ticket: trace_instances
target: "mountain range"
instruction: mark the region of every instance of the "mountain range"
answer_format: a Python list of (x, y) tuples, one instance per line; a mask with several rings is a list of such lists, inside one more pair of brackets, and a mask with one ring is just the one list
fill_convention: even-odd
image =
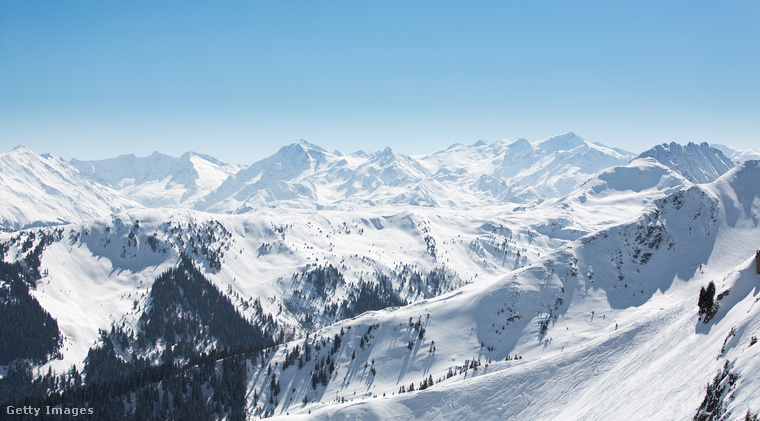
[(760, 410), (759, 273), (755, 253), (760, 247), (760, 160), (731, 160), (752, 154), (706, 144), (661, 144), (638, 155), (589, 142), (569, 132), (534, 144), (525, 140), (455, 145), (430, 155), (407, 156), (391, 150), (342, 154), (301, 141), (249, 166), (234, 166), (191, 152), (177, 159), (156, 153), (144, 159), (129, 155), (108, 160), (68, 162), (21, 147), (0, 156), (4, 233), (0, 233), (0, 401), (7, 405), (90, 407), (102, 418), (341, 419), (724, 419), (751, 418)]
[[(368, 206), (399, 206), (466, 207), (499, 205), (507, 203), (532, 205), (569, 195), (600, 171), (629, 163), (635, 156), (628, 152), (585, 141), (572, 132), (534, 143), (523, 139), (490, 143), (481, 141), (471, 146), (456, 145), (429, 155), (407, 156), (387, 148), (379, 152), (333, 153), (304, 141), (284, 147), (272, 156), (247, 166), (227, 164), (208, 156), (189, 152), (177, 159), (157, 152), (147, 157), (128, 155), (97, 161), (73, 160), (69, 163), (48, 155), (38, 155), (23, 146), (0, 156), (3, 162), (0, 172), (8, 198), (0, 210), (0, 227), (10, 229), (73, 222), (130, 208), (185, 208), (217, 213), (243, 213), (267, 208), (320, 209), (357, 209)], [(710, 182), (735, 164), (719, 150), (706, 144), (682, 146), (673, 143), (656, 146), (637, 157), (651, 158), (693, 183)], [(23, 180), (32, 175), (36, 189), (11, 184), (12, 180)], [(740, 156), (752, 156), (748, 150)], [(36, 203), (27, 206), (28, 199)]]

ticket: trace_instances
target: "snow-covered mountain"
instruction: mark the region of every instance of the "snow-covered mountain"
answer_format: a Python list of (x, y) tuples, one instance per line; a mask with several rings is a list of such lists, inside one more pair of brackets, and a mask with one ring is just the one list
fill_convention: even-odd
[[(506, 274), (492, 282), (472, 284), (455, 293), (418, 303), (397, 311), (374, 312), (316, 333), (316, 343), (341, 331), (341, 347), (332, 357), (338, 368), (325, 386), (290, 388), (302, 384), (299, 372), (292, 368), (274, 372), (283, 390), (274, 413), (288, 419), (362, 418), (367, 419), (615, 419), (622, 415), (635, 419), (708, 419), (744, 419), (745, 414), (756, 414), (760, 401), (758, 394), (760, 307), (756, 306), (760, 281), (754, 257), (760, 231), (755, 213), (760, 209), (760, 192), (756, 184), (760, 171), (756, 160), (729, 172), (715, 183), (680, 191), (658, 201), (635, 221), (586, 236), (549, 255), (539, 263)], [(710, 321), (699, 314), (696, 297), (711, 280), (719, 291)], [(268, 395), (262, 368), (252, 370), (252, 387), (262, 391), (258, 405), (265, 409)], [(310, 341), (300, 340), (281, 347), (268, 362), (281, 360), (298, 345), (303, 349)], [(291, 398), (305, 393), (305, 404), (288, 404)]]
[(636, 158), (626, 165), (610, 167), (599, 172), (573, 192), (561, 198), (542, 203), (536, 208), (548, 215), (562, 213), (552, 221), (552, 230), (569, 225), (582, 228), (579, 232), (585, 233), (629, 221), (637, 216), (644, 207), (663, 197), (692, 186), (691, 182), (677, 172), (651, 158)]
[(522, 139), (513, 142), (505, 141), (490, 143), (481, 141), (471, 146), (455, 145), (443, 151), (420, 157), (421, 162), (441, 180), (457, 184), (462, 191), (474, 190), (485, 193), (497, 202), (507, 202), (526, 203), (560, 197), (570, 193), (598, 171), (611, 166), (625, 164), (634, 156), (630, 154), (587, 141), (570, 132), (535, 143)]
[(690, 142), (685, 146), (672, 142), (668, 144), (659, 145), (640, 154), (639, 158), (650, 157), (679, 173), (693, 183), (707, 183), (716, 179), (734, 166), (734, 162), (729, 159), (719, 150), (706, 143), (702, 143), (698, 145)]
[(284, 147), (274, 155), (256, 163), (227, 180), (216, 190), (201, 200), (195, 208), (217, 212), (243, 212), (254, 209), (284, 205), (300, 208), (346, 208), (387, 204), (446, 207), (476, 206), (509, 202), (526, 203), (566, 195), (600, 169), (627, 163), (633, 156), (602, 146), (587, 142), (571, 132), (533, 144), (523, 139), (513, 142), (504, 141), (490, 144), (481, 141), (472, 146), (456, 145), (431, 155), (410, 157), (387, 148), (376, 153), (360, 152), (350, 154), (330, 153), (305, 141)]
[(730, 147), (725, 145), (719, 144), (711, 144), (711, 146), (721, 151), (725, 155), (735, 162), (742, 162), (748, 160), (756, 160), (760, 159), (760, 154), (757, 150), (751, 149), (738, 149)]
[(71, 160), (71, 164), (75, 166), (81, 173), (86, 174), (103, 183), (118, 190), (148, 207), (192, 207), (202, 197), (219, 187), (226, 178), (244, 168), (238, 165), (232, 165), (221, 162), (210, 156), (189, 152), (178, 158), (155, 152), (147, 157), (137, 157), (132, 154), (109, 159), (92, 161)]
[(97, 161), (72, 160), (71, 164), (84, 174), (148, 207), (154, 208), (169, 207), (189, 208), (211, 212), (238, 213), (283, 206), (305, 209), (345, 209), (381, 205), (401, 205), (446, 207), (479, 206), (506, 203), (531, 203), (564, 196), (579, 186), (599, 170), (628, 162), (634, 155), (619, 150), (588, 142), (571, 132), (533, 144), (524, 139), (491, 143), (479, 142), (471, 146), (455, 145), (445, 150), (424, 156), (407, 156), (387, 148), (379, 152), (331, 153), (304, 140), (282, 148), (275, 154), (247, 167), (223, 163), (211, 157), (190, 152), (177, 159), (157, 152), (147, 157), (128, 155)]
[[(635, 419), (686, 418), (695, 415), (716, 372), (738, 376), (719, 397), (724, 412), (739, 414), (760, 407), (756, 396), (759, 347), (749, 345), (760, 332), (760, 308), (754, 305), (760, 279), (754, 272), (754, 251), (759, 247), (760, 161), (747, 161), (710, 184), (690, 185), (653, 201), (634, 219), (568, 239), (535, 229), (547, 225), (539, 213), (502, 209), (498, 218), (487, 208), (480, 212), (421, 208), (392, 214), (393, 207), (354, 212), (334, 210), (242, 215), (212, 215), (185, 211), (180, 214), (141, 210), (72, 226), (23, 232), (3, 239), (4, 262), (19, 262), (39, 276), (30, 294), (57, 322), (62, 336), (59, 357), (41, 365), (60, 372), (74, 363), (92, 379), (109, 379), (115, 364), (154, 364), (174, 358), (185, 362), (193, 352), (210, 351), (214, 343), (235, 344), (234, 334), (220, 330), (202, 300), (212, 302), (243, 332), (248, 321), (259, 327), (247, 336), (265, 344), (294, 339), (264, 353), (245, 354), (257, 361), (246, 366), (244, 410), (250, 414), (327, 418), (345, 414), (352, 417), (475, 418), (609, 418), (624, 412)], [(652, 160), (643, 160), (598, 175), (608, 188), (599, 191), (592, 182), (583, 191), (616, 195), (678, 179)], [(718, 286), (717, 311), (706, 324), (698, 317), (697, 295), (710, 280)], [(626, 171), (660, 174), (633, 186), (619, 184), (631, 177)], [(195, 287), (203, 291), (200, 302), (193, 296)], [(507, 405), (482, 404), (498, 398)], [(205, 383), (214, 391), (222, 385)]]
[[(389, 149), (377, 152), (332, 153), (303, 141), (232, 175), (194, 205), (201, 210), (139, 207), (68, 224), (0, 234), (0, 336), (23, 339), (0, 342), (0, 396), (7, 400), (31, 395), (35, 406), (66, 404), (92, 408), (104, 417), (249, 419), (273, 416), (300, 419), (617, 419), (684, 419), (711, 413), (731, 419), (760, 411), (759, 389), (760, 276), (755, 273), (755, 251), (760, 248), (760, 161), (745, 161), (704, 183), (685, 175), (713, 177), (723, 159), (706, 145), (668, 146), (636, 159), (567, 134), (533, 144), (525, 140), (456, 146), (426, 157), (408, 157)], [(512, 180), (517, 184), (487, 190), (488, 180)], [(706, 289), (713, 291), (708, 312), (699, 309)], [(521, 179), (523, 191), (528, 205), (512, 198)], [(43, 396), (53, 389), (64, 394), (57, 402)]]
[[(239, 213), (276, 207), (303, 209), (353, 209), (376, 205), (451, 207), (466, 207), (537, 202), (563, 196), (582, 184), (600, 169), (626, 163), (630, 157), (618, 151), (585, 141), (570, 132), (533, 144), (523, 139), (514, 142), (478, 143), (469, 147), (457, 146), (427, 156), (410, 157), (387, 148), (379, 152), (333, 153), (304, 141), (284, 147), (274, 155), (247, 167), (225, 164), (211, 157), (190, 152), (177, 159), (157, 152), (147, 157), (128, 155), (97, 161), (72, 160), (71, 164), (80, 171), (65, 171), (65, 177), (75, 177), (91, 194), (119, 197), (128, 202), (97, 211), (87, 209), (97, 206), (98, 200), (69, 201), (69, 209), (54, 205), (54, 216), (20, 215), (22, 206), (13, 205), (13, 211), (6, 211), (6, 229), (78, 220), (68, 214), (77, 213), (76, 206), (85, 209), (84, 216), (92, 217), (135, 206), (129, 199), (151, 208), (191, 208), (210, 212)], [(24, 185), (7, 185), (17, 195), (28, 195)], [(69, 165), (56, 157), (47, 157), (62, 166)], [(28, 212), (40, 212), (39, 206), (27, 206)], [(93, 185), (91, 180), (98, 181), (102, 186)], [(50, 206), (60, 199), (48, 200)]]
[(339, 205), (345, 207), (384, 204), (406, 204), (418, 206), (435, 206), (447, 197), (445, 190), (437, 181), (432, 179), (426, 169), (411, 157), (400, 154), (388, 148), (375, 153), (359, 152), (347, 155), (337, 152), (333, 154), (303, 140), (297, 143), (282, 148), (274, 155), (255, 163), (226, 180), (218, 189), (204, 198), (195, 208), (216, 212), (245, 212), (249, 210), (285, 205), (297, 208), (333, 208)]
[(0, 195), (2, 199), (0, 207), (0, 229), (11, 230), (36, 226), (66, 224), (122, 211), (126, 209), (142, 207), (138, 203), (108, 187), (100, 186), (89, 178), (84, 176), (75, 168), (60, 158), (48, 155), (40, 155), (23, 146), (19, 146), (12, 151), (0, 154)]
[[(298, 419), (362, 418), (455, 419), (615, 419), (621, 414), (633, 419), (687, 419), (703, 413), (734, 419), (756, 411), (760, 401), (757, 394), (760, 349), (756, 344), (760, 328), (760, 309), (756, 305), (760, 276), (756, 274), (754, 256), (760, 232), (756, 216), (760, 208), (760, 192), (755, 183), (760, 173), (757, 160), (734, 170), (713, 184), (679, 191), (657, 201), (635, 221), (585, 236), (533, 264), (489, 281), (469, 285), (454, 293), (420, 302), (398, 310), (374, 312), (315, 333), (314, 340), (299, 340), (282, 347), (251, 373), (251, 387), (261, 392), (258, 402), (248, 401), (266, 411), (269, 396), (263, 367), (322, 340), (341, 337), (340, 346), (331, 356), (337, 367), (325, 385), (308, 386), (308, 375), (292, 368), (273, 371), (283, 390), (273, 414)], [(716, 310), (709, 321), (698, 314), (697, 296), (711, 280), (717, 285)], [(329, 351), (311, 358), (325, 358)]]
[[(331, 153), (304, 140), (285, 147), (273, 155), (246, 167), (226, 164), (208, 156), (191, 153), (175, 158), (158, 153), (142, 158), (129, 155), (98, 161), (71, 160), (81, 173), (91, 177), (148, 207), (176, 207), (226, 213), (244, 213), (252, 210), (285, 206), (298, 209), (349, 209), (381, 205), (403, 205), (445, 207), (466, 207), (496, 205), (506, 203), (530, 204), (566, 196), (593, 177), (597, 172), (613, 166), (625, 165), (634, 157), (630, 153), (583, 140), (572, 132), (534, 143), (523, 139), (490, 143), (480, 141), (471, 146), (455, 145), (434, 154), (410, 157), (387, 148), (379, 152)], [(641, 154), (641, 158), (650, 157), (682, 175), (691, 182), (710, 182), (733, 166), (733, 162), (716, 149), (706, 144), (681, 146), (674, 143), (658, 146)]]

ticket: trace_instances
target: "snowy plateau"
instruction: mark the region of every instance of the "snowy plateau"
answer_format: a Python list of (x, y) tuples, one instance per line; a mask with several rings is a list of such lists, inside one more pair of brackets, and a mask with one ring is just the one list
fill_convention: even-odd
[(0, 392), (4, 419), (34, 419), (32, 408), (59, 408), (57, 419), (82, 418), (113, 419), (492, 420), (713, 420), (756, 419), (760, 406), (760, 210), (760, 153), (707, 144), (661, 144), (637, 155), (565, 133), (536, 143), (524, 139), (455, 146), (428, 155), (407, 156), (390, 149), (344, 154), (301, 141), (251, 165), (232, 165), (191, 151), (179, 158), (156, 153), (146, 157), (125, 156), (99, 161), (66, 160), (20, 147), (0, 155)]

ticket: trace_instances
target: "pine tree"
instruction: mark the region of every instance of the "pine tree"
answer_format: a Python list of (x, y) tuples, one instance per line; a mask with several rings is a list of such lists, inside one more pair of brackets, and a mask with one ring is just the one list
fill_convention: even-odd
[(715, 283), (711, 281), (706, 288), (702, 287), (700, 291), (698, 303), (699, 310), (699, 314), (705, 314), (705, 323), (707, 323), (714, 314), (716, 309), (715, 306), (715, 296), (716, 288)]

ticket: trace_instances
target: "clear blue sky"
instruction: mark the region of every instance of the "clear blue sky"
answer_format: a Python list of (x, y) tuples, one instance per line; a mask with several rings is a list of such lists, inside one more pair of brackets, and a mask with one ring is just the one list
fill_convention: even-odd
[(67, 158), (98, 159), (131, 152), (144, 156), (156, 150), (176, 156), (191, 149), (231, 163), (250, 163), (302, 138), (333, 151), (376, 150), (388, 146), (408, 154), (432, 152), (452, 144), (524, 137), (534, 141), (571, 130), (589, 140), (638, 152), (661, 142), (716, 142), (746, 148), (760, 146), (760, 1), (345, 1), (152, 1), (0, 1), (0, 152), (20, 144)]

